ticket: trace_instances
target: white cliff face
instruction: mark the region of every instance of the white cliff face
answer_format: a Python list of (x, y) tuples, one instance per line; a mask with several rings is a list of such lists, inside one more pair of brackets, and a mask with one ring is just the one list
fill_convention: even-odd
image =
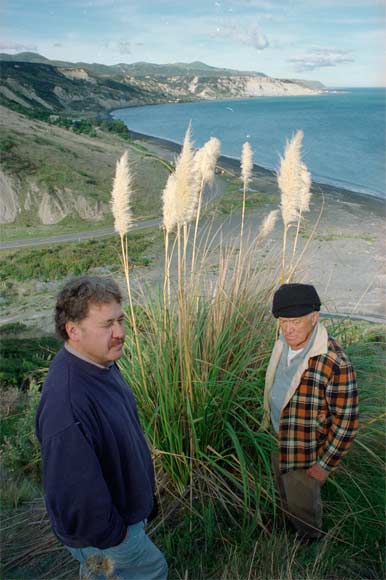
[(52, 194), (44, 193), (40, 202), (39, 206), (38, 213), (41, 223), (48, 225), (56, 224), (66, 217), (69, 213), (65, 203), (60, 198), (59, 194)]
[(212, 77), (203, 77), (197, 76), (170, 76), (159, 79), (148, 77), (144, 78), (127, 76), (125, 81), (139, 88), (149, 91), (160, 91), (172, 98), (181, 98), (192, 96), (208, 100), (227, 98), (240, 98), (277, 96), (320, 95), (322, 90), (306, 86), (300, 82), (285, 80), (259, 75), (239, 75)]
[(109, 209), (108, 204), (97, 201), (92, 201), (81, 195), (77, 195), (70, 190), (58, 191), (50, 194), (46, 191), (42, 192), (35, 182), (24, 184), (24, 191), (27, 184), (27, 190), (24, 196), (20, 193), (21, 187), (17, 180), (7, 175), (0, 171), (0, 224), (13, 223), (16, 219), (20, 212), (26, 212), (31, 216), (37, 216), (40, 222), (45, 225), (50, 225), (58, 223), (69, 215), (77, 214), (82, 219), (92, 221), (100, 221), (108, 213)]
[(101, 220), (108, 210), (107, 204), (90, 201), (82, 195), (75, 195), (70, 191), (67, 190), (53, 193), (44, 193), (39, 204), (38, 213), (41, 222), (45, 225), (57, 224), (67, 216), (72, 214), (77, 213), (81, 219), (96, 221)]
[(248, 78), (244, 89), (247, 96), (286, 96), (309, 95), (313, 95), (320, 94), (322, 91), (309, 88), (303, 85), (294, 82), (284, 81), (267, 77), (259, 77), (255, 78)]
[(109, 210), (108, 204), (103, 203), (96, 201), (97, 202), (92, 202), (85, 197), (81, 195), (73, 197), (73, 205), (76, 212), (78, 213), (79, 217), (85, 220), (97, 221), (101, 220), (104, 216)]
[(61, 73), (68, 78), (78, 80), (83, 80), (91, 83), (92, 84), (96, 84), (96, 82), (95, 78), (91, 77), (89, 74), (85, 69), (81, 68), (65, 68), (63, 67), (59, 69)]
[(14, 180), (0, 171), (0, 223), (4, 224), (7, 223), (12, 223), (16, 218), (20, 208), (16, 186), (15, 180)]

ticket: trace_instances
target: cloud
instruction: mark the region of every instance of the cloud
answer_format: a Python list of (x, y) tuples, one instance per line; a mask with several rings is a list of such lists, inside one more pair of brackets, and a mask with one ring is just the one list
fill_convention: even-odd
[(14, 42), (12, 42), (0, 41), (0, 50), (20, 51), (36, 51), (38, 50), (36, 45), (25, 45), (20, 43)]
[(117, 45), (118, 52), (121, 54), (131, 54), (131, 43), (128, 41), (119, 41)]
[(218, 38), (227, 38), (239, 43), (251, 46), (258, 50), (263, 50), (270, 46), (268, 39), (258, 26), (253, 26), (247, 29), (239, 24), (235, 24), (231, 25), (227, 24), (227, 25), (217, 27), (215, 33), (211, 35)]
[(315, 50), (309, 51), (307, 53), (287, 60), (289, 62), (295, 65), (295, 70), (299, 72), (312, 71), (321, 68), (334, 67), (340, 64), (350, 63), (355, 62), (350, 51), (325, 49), (319, 49)]
[(269, 42), (265, 34), (263, 33), (256, 27), (256, 28), (249, 31), (249, 41), (245, 42), (246, 44), (250, 44), (259, 50), (263, 50), (269, 46)]
[(263, 10), (270, 10), (275, 7), (275, 3), (270, 0), (237, 0), (236, 4), (244, 5)]

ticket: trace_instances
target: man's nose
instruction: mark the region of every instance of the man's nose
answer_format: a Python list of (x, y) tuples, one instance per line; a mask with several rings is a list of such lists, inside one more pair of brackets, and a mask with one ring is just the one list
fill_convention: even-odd
[(116, 338), (124, 338), (125, 334), (124, 328), (122, 322), (121, 322), (118, 321), (113, 324), (113, 337)]
[(294, 329), (295, 328), (293, 324), (289, 323), (287, 323), (286, 327), (286, 331), (287, 333), (291, 333)]

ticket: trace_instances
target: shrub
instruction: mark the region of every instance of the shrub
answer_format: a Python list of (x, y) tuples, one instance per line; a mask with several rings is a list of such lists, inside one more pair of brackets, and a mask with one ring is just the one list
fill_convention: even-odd
[(38, 482), (41, 478), (41, 466), (40, 447), (35, 435), (35, 417), (36, 411), (40, 397), (40, 385), (32, 381), (26, 395), (26, 399), (25, 403), (18, 413), (12, 416), (12, 421), (7, 432), (3, 437), (1, 452), (1, 459), (3, 467), (7, 473), (14, 477), (27, 476), (33, 480)]

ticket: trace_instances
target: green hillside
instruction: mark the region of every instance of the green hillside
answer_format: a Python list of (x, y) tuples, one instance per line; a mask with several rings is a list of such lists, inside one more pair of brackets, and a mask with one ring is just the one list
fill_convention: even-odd
[(110, 130), (122, 127), (119, 123), (102, 121), (99, 125), (91, 126), (93, 135), (79, 134), (71, 130), (28, 118), (11, 110), (0, 107), (1, 161), (4, 195), (2, 211), (7, 203), (16, 208), (14, 223), (2, 225), (2, 238), (11, 237), (14, 229), (36, 226), (43, 223), (48, 228), (55, 224), (93, 222), (95, 227), (111, 222), (109, 202), (116, 161), (128, 149), (134, 175), (134, 188), (133, 209), (136, 217), (148, 218), (160, 215), (160, 195), (168, 175), (168, 169), (155, 158), (147, 155), (145, 151), (130, 141), (127, 129), (121, 138)]

